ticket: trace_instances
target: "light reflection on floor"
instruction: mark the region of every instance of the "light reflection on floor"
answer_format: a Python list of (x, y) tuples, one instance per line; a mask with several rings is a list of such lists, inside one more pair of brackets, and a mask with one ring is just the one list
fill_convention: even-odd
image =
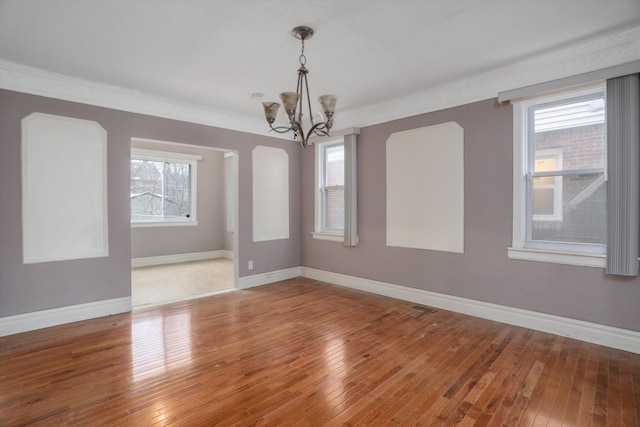
[(334, 338), (327, 342), (324, 349), (324, 357), (325, 365), (329, 372), (329, 380), (323, 382), (323, 392), (326, 402), (326, 407), (331, 407), (341, 413), (344, 409), (345, 383), (344, 383), (348, 370), (344, 368), (346, 363), (345, 356), (345, 341), (341, 338)]
[(185, 312), (142, 319), (133, 323), (131, 330), (131, 340), (132, 380), (137, 381), (164, 374), (174, 369), (188, 366), (192, 364), (192, 351), (191, 318), (189, 312)]

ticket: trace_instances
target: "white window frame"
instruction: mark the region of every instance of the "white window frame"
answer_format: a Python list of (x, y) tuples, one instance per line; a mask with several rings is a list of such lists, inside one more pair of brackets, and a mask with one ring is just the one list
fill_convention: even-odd
[[(606, 245), (589, 244), (565, 242), (531, 242), (528, 236), (528, 229), (535, 218), (528, 219), (527, 201), (530, 196), (527, 183), (531, 178), (528, 173), (529, 167), (528, 124), (527, 112), (528, 108), (534, 105), (594, 94), (605, 91), (605, 86), (603, 82), (593, 85), (587, 85), (570, 90), (559, 91), (547, 95), (515, 101), (513, 105), (513, 219), (512, 246), (507, 248), (507, 257), (513, 259), (604, 268), (606, 263), (605, 255)], [(606, 161), (604, 175), (606, 181)]]
[(178, 226), (193, 226), (198, 225), (197, 216), (197, 162), (202, 159), (202, 156), (183, 153), (168, 152), (148, 149), (131, 148), (131, 160), (144, 160), (186, 164), (190, 164), (191, 182), (191, 202), (190, 217), (183, 220), (138, 220), (136, 221), (130, 220), (131, 227), (155, 227)]
[(330, 229), (324, 227), (325, 219), (325, 206), (324, 195), (327, 187), (324, 186), (326, 169), (326, 152), (327, 148), (337, 145), (344, 145), (344, 137), (341, 137), (322, 142), (315, 142), (315, 226), (315, 230), (312, 234), (315, 239), (344, 242), (344, 229)]

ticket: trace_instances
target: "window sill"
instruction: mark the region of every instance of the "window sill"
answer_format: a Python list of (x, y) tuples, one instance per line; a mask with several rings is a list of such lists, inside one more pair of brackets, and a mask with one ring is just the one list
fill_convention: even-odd
[(524, 260), (528, 261), (545, 262), (569, 265), (602, 268), (606, 268), (606, 254), (600, 253), (562, 252), (542, 249), (524, 248), (519, 248), (507, 247), (507, 254), (509, 259)]
[(344, 235), (342, 234), (335, 234), (323, 232), (313, 232), (311, 233), (314, 239), (322, 240), (326, 240), (339, 242), (343, 242), (344, 240)]
[(160, 227), (186, 226), (197, 226), (199, 221), (190, 221), (180, 222), (176, 221), (172, 222), (164, 221), (166, 222), (157, 221), (159, 222), (131, 222), (131, 227), (134, 228)]

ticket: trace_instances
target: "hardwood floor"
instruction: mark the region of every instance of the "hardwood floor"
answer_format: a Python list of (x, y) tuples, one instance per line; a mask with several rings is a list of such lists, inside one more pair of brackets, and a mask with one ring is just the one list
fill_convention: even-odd
[(340, 288), (307, 279), (294, 279), (256, 288), (138, 310), (132, 312), (0, 338), (0, 424), (10, 426), (35, 425), (217, 425), (314, 425), (513, 425), (640, 426), (640, 355), (440, 310), (433, 311), (415, 304)]

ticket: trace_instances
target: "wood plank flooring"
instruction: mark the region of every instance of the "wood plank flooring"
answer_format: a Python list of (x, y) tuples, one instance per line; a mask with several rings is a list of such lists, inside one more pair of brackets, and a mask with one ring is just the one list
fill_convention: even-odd
[(288, 426), (386, 425), (536, 426), (640, 426), (640, 355), (440, 310), (433, 312), (415, 304), (336, 287), (307, 279), (298, 278), (252, 289), (137, 310), (127, 313), (0, 338), (0, 426), (76, 425), (187, 426), (273, 425)]

